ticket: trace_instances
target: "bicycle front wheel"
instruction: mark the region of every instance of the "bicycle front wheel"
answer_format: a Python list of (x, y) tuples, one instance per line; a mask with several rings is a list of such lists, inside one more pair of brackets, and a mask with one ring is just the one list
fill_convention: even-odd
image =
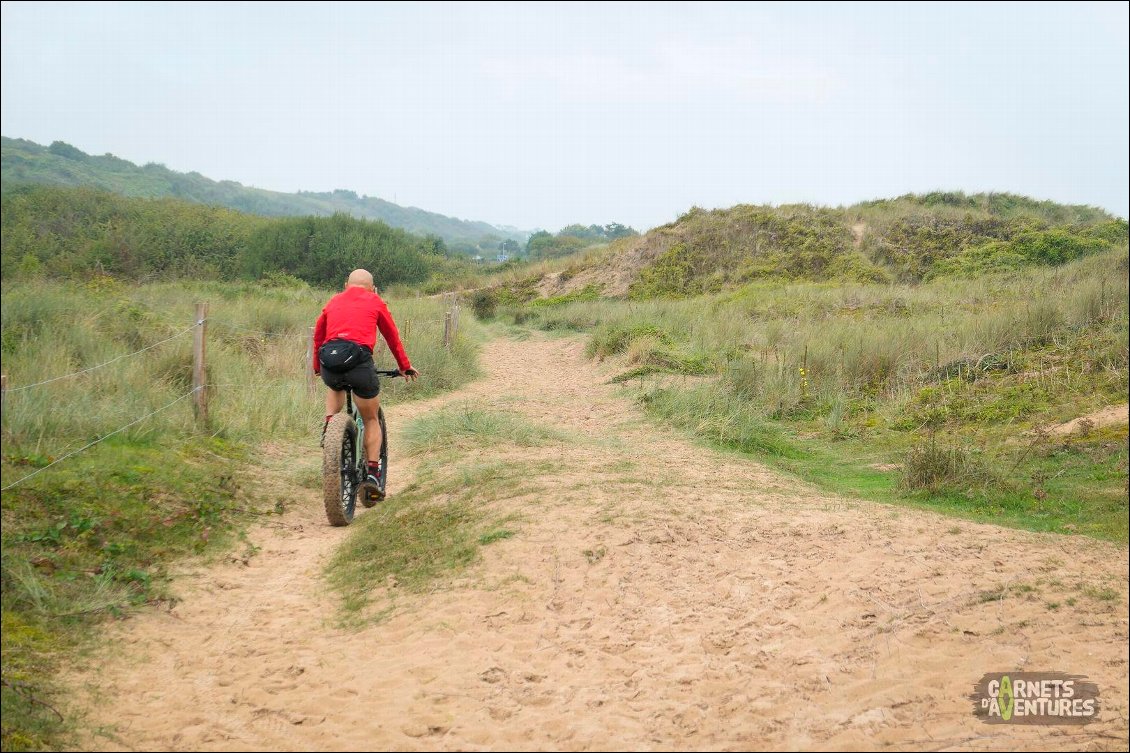
[(323, 449), (323, 487), (324, 505), (328, 520), (333, 526), (346, 526), (353, 520), (356, 503), (356, 483), (355, 452), (357, 440), (357, 427), (348, 414), (343, 412), (335, 415), (327, 426)]
[(378, 408), (378, 419), (382, 437), (380, 452), (381, 470), (379, 485), (382, 496), (386, 493), (388, 472), (389, 467), (388, 460), (388, 434), (384, 418), (383, 408)]

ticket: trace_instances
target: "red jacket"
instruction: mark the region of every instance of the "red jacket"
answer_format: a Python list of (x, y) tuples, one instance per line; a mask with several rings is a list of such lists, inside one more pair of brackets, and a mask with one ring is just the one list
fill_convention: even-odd
[(361, 287), (351, 286), (329, 300), (317, 320), (314, 335), (313, 370), (320, 373), (318, 350), (325, 341), (338, 339), (351, 341), (375, 349), (378, 329), (383, 337), (401, 370), (411, 369), (411, 365), (400, 339), (398, 330), (386, 304), (377, 294)]

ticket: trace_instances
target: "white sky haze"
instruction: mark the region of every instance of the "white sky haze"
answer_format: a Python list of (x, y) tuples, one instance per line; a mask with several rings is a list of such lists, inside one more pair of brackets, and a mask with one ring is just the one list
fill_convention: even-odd
[(1043, 199), (1097, 205), (1124, 217), (1128, 215), (1128, 4), (628, 4), (40, 3), (2, 3), (2, 134), (46, 144), (61, 139), (82, 149), (281, 191), (347, 189), (463, 218), (528, 228), (618, 221), (643, 229), (668, 221), (690, 207), (804, 201), (831, 205), (936, 189), (1012, 191)]

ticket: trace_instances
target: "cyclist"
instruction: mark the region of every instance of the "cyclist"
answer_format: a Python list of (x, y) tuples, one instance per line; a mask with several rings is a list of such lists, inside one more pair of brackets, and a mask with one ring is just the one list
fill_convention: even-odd
[(397, 327), (387, 306), (377, 293), (371, 273), (362, 268), (350, 273), (343, 291), (331, 298), (322, 311), (315, 325), (313, 368), (328, 388), (325, 401), (326, 413), (322, 434), (324, 440), (326, 428), (333, 416), (344, 408), (346, 386), (351, 389), (365, 426), (364, 439), (367, 460), (366, 483), (377, 484), (380, 474), (379, 460), (382, 437), (378, 419), (380, 386), (372, 356), (379, 330), (395, 359), (401, 375), (409, 382), (420, 376), (411, 365), (400, 339)]

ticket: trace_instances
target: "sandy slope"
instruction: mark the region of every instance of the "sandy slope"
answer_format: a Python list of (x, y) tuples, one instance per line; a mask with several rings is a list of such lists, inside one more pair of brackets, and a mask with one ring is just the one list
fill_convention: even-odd
[(1064, 436), (1081, 431), (1086, 431), (1091, 429), (1120, 424), (1125, 425), (1130, 421), (1130, 405), (1124, 404), (1117, 406), (1110, 406), (1061, 424), (1050, 429), (1049, 433), (1053, 435)]
[[(260, 553), (184, 575), (179, 606), (131, 619), (114, 628), (112, 646), (83, 678), (95, 722), (115, 727), (112, 735), (87, 740), (104, 749), (328, 749), (703, 748), (1125, 749), (1127, 745), (1127, 548), (1079, 538), (1033, 534), (828, 496), (749, 461), (713, 452), (643, 420), (571, 340), (494, 341), (485, 348), (489, 377), (440, 401), (389, 406), (391, 426), (449, 400), (497, 402), (580, 435), (574, 444), (521, 451), (533, 458), (555, 457), (560, 469), (538, 481), (544, 491), (496, 504), (523, 516), (518, 536), (484, 547), (482, 563), (425, 595), (398, 594), (395, 617), (354, 633), (334, 627), (335, 600), (319, 573), (343, 531), (326, 526), (314, 492), (298, 491), (303, 503), (275, 524), (252, 533)], [(967, 695), (983, 672), (1022, 669), (1083, 673), (1101, 686), (1102, 721), (1082, 728), (989, 726), (973, 720)], [(394, 457), (393, 492), (411, 469)], [(282, 448), (280, 465), (311, 448)], [(518, 461), (512, 448), (494, 451)]]

